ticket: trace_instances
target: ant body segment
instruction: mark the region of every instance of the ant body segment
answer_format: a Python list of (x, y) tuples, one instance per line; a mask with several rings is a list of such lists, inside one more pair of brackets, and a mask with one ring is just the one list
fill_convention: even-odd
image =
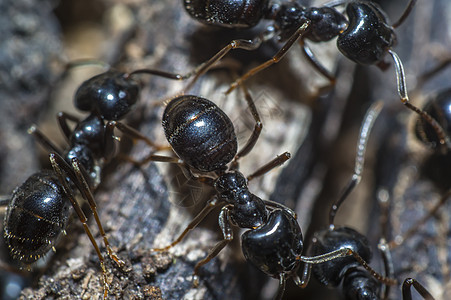
[[(52, 170), (42, 170), (32, 175), (21, 185), (14, 190), (10, 199), (4, 221), (4, 238), (12, 257), (27, 266), (32, 264), (54, 247), (62, 234), (66, 234), (65, 230), (70, 213), (69, 202), (71, 203), (88, 236), (96, 251), (102, 269), (104, 285), (104, 298), (107, 298), (108, 286), (103, 256), (87, 224), (87, 218), (75, 198), (76, 194), (80, 194), (88, 202), (109, 255), (119, 267), (123, 267), (125, 263), (117, 257), (111, 248), (97, 212), (97, 208), (92, 191), (100, 184), (100, 174), (102, 166), (116, 155), (114, 129), (116, 128), (132, 139), (144, 141), (148, 146), (157, 149), (166, 148), (155, 144), (136, 130), (118, 121), (126, 116), (137, 102), (140, 89), (138, 82), (130, 77), (136, 74), (146, 73), (164, 76), (164, 72), (145, 70), (139, 70), (129, 73), (123, 73), (115, 71), (109, 71), (93, 77), (81, 84), (74, 97), (75, 107), (82, 111), (90, 112), (88, 116), (82, 120), (70, 114), (63, 112), (58, 113), (57, 118), (61, 129), (69, 145), (63, 152), (33, 125), (28, 132), (36, 137), (37, 141), (50, 152), (49, 157), (52, 166)], [(75, 122), (75, 128), (71, 129), (68, 122)]]
[[(336, 213), (343, 202), (360, 181), (364, 162), (364, 156), (371, 128), (382, 106), (376, 103), (367, 113), (361, 128), (359, 141), (357, 145), (357, 151), (354, 174), (342, 195), (331, 207), (329, 214), (329, 228), (321, 230), (315, 233), (309, 249), (313, 255), (345, 248), (356, 254), (352, 257), (339, 258), (317, 265), (306, 265), (303, 273), (309, 273), (311, 268), (314, 275), (321, 284), (336, 288), (342, 283), (342, 289), (346, 299), (387, 299), (389, 292), (389, 285), (397, 285), (397, 280), (393, 279), (393, 269), (389, 245), (383, 237), (378, 245), (384, 261), (385, 269), (388, 274), (382, 275), (371, 268), (368, 264), (372, 257), (372, 252), (367, 238), (352, 228), (343, 226), (336, 227), (334, 221)], [(410, 287), (413, 286), (424, 299), (431, 300), (435, 298), (415, 279), (407, 278), (402, 285), (403, 300), (412, 300)], [(381, 283), (384, 283), (384, 291), (381, 290)], [(365, 270), (358, 267), (363, 266)]]
[[(387, 21), (386, 15), (378, 5), (369, 1), (335, 1), (320, 7), (305, 7), (295, 1), (282, 3), (265, 0), (218, 0), (214, 1), (196, 0), (183, 0), (185, 9), (193, 18), (205, 24), (223, 27), (240, 29), (254, 27), (260, 20), (270, 20), (274, 21), (265, 31), (253, 40), (233, 40), (210, 59), (186, 75), (179, 75), (178, 79), (185, 79), (195, 75), (194, 81), (229, 52), (233, 49), (255, 50), (264, 42), (275, 37), (282, 41), (286, 41), (280, 50), (269, 60), (250, 70), (233, 83), (225, 93), (229, 93), (248, 78), (282, 59), (298, 39), (304, 55), (312, 66), (320, 73), (330, 81), (332, 86), (335, 82), (335, 78), (319, 61), (304, 40), (315, 42), (325, 42), (337, 37), (337, 47), (344, 56), (360, 65), (375, 65), (382, 69), (386, 69), (389, 65), (384, 59), (388, 52), (395, 63), (398, 93), (401, 101), (405, 106), (419, 115), (426, 122), (430, 124), (438, 136), (440, 144), (445, 145), (447, 149), (451, 149), (451, 141), (439, 123), (426, 112), (410, 103), (407, 91), (404, 68), (399, 57), (392, 49), (396, 42), (396, 35), (394, 29), (400, 26), (411, 12), (417, 0), (411, 0), (399, 20), (390, 26)], [(345, 5), (346, 16), (334, 7)]]
[[(451, 132), (451, 112), (449, 108), (451, 104), (451, 89), (446, 89), (441, 91), (433, 97), (427, 100), (425, 105), (422, 109), (425, 111), (438, 121), (447, 134)], [(420, 141), (434, 149), (437, 149), (440, 142), (435, 131), (431, 127), (428, 123), (424, 122), (420, 117), (416, 122), (415, 127), (415, 132), (416, 136)]]

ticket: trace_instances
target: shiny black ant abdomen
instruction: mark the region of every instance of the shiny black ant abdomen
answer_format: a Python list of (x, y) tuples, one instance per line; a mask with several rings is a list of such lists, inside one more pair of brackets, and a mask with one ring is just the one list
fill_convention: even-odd
[(65, 230), (70, 213), (69, 208), (70, 204), (65, 200), (65, 193), (55, 173), (53, 172), (44, 170), (31, 176), (18, 188), (13, 193), (5, 220), (4, 235), (6, 243), (10, 249), (12, 256), (26, 264), (32, 264), (54, 247), (58, 239)]
[(170, 101), (163, 114), (162, 123), (167, 139), (175, 153), (184, 160), (186, 164), (195, 169), (204, 172), (216, 171), (224, 168), (236, 155), (238, 146), (233, 124), (229, 117), (212, 102), (204, 98), (192, 96), (181, 96)]

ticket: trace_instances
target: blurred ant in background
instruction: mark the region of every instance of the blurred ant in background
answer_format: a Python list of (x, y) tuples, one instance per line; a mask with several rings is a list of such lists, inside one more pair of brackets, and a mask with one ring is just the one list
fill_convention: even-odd
[[(310, 269), (321, 284), (331, 287), (337, 287), (342, 283), (342, 289), (346, 299), (387, 299), (390, 285), (395, 285), (399, 282), (394, 279), (393, 262), (391, 258), (389, 245), (384, 237), (381, 238), (379, 245), (385, 268), (385, 275), (380, 274), (367, 265), (372, 257), (372, 252), (367, 238), (352, 228), (344, 226), (337, 227), (334, 223), (336, 213), (351, 192), (360, 182), (364, 164), (364, 157), (370, 132), (376, 118), (382, 107), (381, 103), (375, 103), (368, 111), (364, 119), (360, 132), (355, 163), (354, 173), (343, 193), (332, 205), (329, 212), (329, 228), (315, 232), (312, 242), (309, 246), (307, 252), (312, 255), (318, 255), (325, 252), (335, 251), (339, 249), (348, 249), (357, 255), (341, 258), (315, 265), (305, 265), (303, 273), (310, 274)], [(411, 300), (411, 286), (413, 286), (424, 299), (433, 300), (432, 296), (416, 279), (406, 278), (402, 285), (403, 300)]]
[[(390, 26), (387, 21), (386, 15), (378, 5), (369, 1), (334, 1), (321, 7), (305, 7), (296, 2), (277, 3), (267, 0), (240, 0), (236, 1), (220, 0), (213, 1), (197, 0), (184, 0), (185, 9), (195, 19), (208, 25), (239, 29), (252, 27), (256, 25), (262, 20), (272, 20), (273, 24), (267, 27), (265, 31), (253, 40), (233, 40), (210, 59), (199, 66), (193, 71), (183, 75), (177, 75), (177, 79), (186, 79), (194, 76), (193, 82), (227, 54), (231, 49), (255, 50), (264, 42), (275, 37), (286, 42), (282, 47), (271, 59), (252, 69), (245, 74), (232, 84), (226, 93), (229, 93), (248, 78), (282, 59), (298, 39), (304, 55), (315, 69), (329, 80), (332, 86), (335, 82), (335, 78), (319, 61), (305, 42), (305, 38), (314, 42), (325, 42), (337, 37), (337, 48), (349, 59), (360, 65), (375, 65), (384, 70), (390, 65), (384, 60), (387, 53), (391, 56), (395, 64), (398, 93), (403, 104), (416, 113), (426, 122), (430, 124), (438, 136), (440, 144), (446, 146), (444, 152), (451, 148), (451, 141), (439, 123), (426, 112), (411, 104), (408, 96), (404, 70), (401, 60), (392, 48), (396, 43), (396, 36), (394, 29), (400, 26), (409, 15), (417, 0), (410, 0), (399, 20)], [(334, 7), (345, 5), (347, 18)]]

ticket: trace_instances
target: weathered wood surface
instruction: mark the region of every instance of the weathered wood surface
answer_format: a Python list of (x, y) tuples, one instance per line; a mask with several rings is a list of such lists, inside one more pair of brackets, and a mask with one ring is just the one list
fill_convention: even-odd
[[(331, 94), (312, 102), (311, 95), (325, 82), (304, 63), (299, 51), (295, 49), (277, 65), (253, 78), (248, 84), (264, 123), (264, 129), (255, 150), (240, 163), (243, 174), (248, 174), (278, 154), (289, 150), (294, 156), (285, 166), (251, 183), (250, 188), (259, 196), (276, 200), (296, 209), (298, 220), (308, 239), (313, 230), (324, 227), (329, 203), (335, 199), (352, 172), (358, 126), (370, 101), (384, 99), (387, 103), (371, 140), (363, 181), (340, 211), (336, 224), (351, 225), (363, 233), (370, 232), (370, 240), (376, 245), (380, 234), (375, 205), (375, 194), (382, 188), (387, 189), (396, 205), (408, 206), (406, 197), (425, 199), (428, 195), (442, 193), (430, 178), (424, 184), (404, 172), (419, 169), (421, 160), (412, 159), (410, 146), (404, 139), (409, 113), (397, 100), (393, 68), (383, 72), (374, 67), (358, 68), (354, 79), (354, 65), (337, 53), (333, 43), (314, 47), (327, 66), (333, 69), (338, 59), (337, 86)], [(33, 6), (31, 2), (14, 2), (17, 6), (28, 5), (31, 14), (17, 21), (26, 29), (4, 31), (8, 41), (21, 38), (29, 45), (21, 58), (4, 56), (0, 76), (1, 115), (0, 122), (0, 194), (7, 194), (40, 166), (32, 140), (26, 133), (27, 126), (37, 122), (53, 138), (59, 135), (53, 110), (73, 110), (70, 100), (78, 83), (92, 76), (76, 69), (66, 81), (55, 84), (60, 69), (50, 69), (51, 57), (61, 55), (71, 58), (96, 57), (124, 70), (148, 67), (183, 73), (188, 72), (234, 38), (251, 38), (264, 27), (242, 32), (206, 28), (187, 16), (180, 0), (147, 0), (121, 1), (105, 0), (94, 3), (77, 1), (59, 9), (65, 44), (63, 51), (56, 23), (44, 6)], [(105, 169), (102, 183), (96, 192), (99, 210), (111, 244), (116, 248), (119, 256), (127, 262), (126, 270), (120, 270), (106, 257), (111, 298), (218, 299), (270, 299), (278, 283), (243, 262), (237, 230), (236, 242), (202, 269), (200, 288), (193, 289), (191, 278), (193, 267), (220, 238), (215, 212), (168, 255), (155, 255), (148, 252), (152, 247), (165, 245), (181, 231), (205, 202), (196, 195), (208, 193), (203, 188), (187, 190), (195, 196), (188, 198), (178, 182), (177, 168), (168, 168), (163, 164), (147, 164), (140, 169), (116, 160)], [(101, 298), (102, 290), (99, 264), (93, 248), (78, 221), (74, 219), (56, 254), (48, 258), (48, 267), (32, 274), (33, 287), (23, 291), (22, 297), (36, 299), (61, 298)], [(426, 238), (423, 231), (393, 253), (398, 280), (408, 276), (417, 277), (436, 293), (437, 299), (446, 299), (446, 285), (449, 279), (446, 239), (438, 238), (448, 232), (446, 212), (439, 219), (430, 221)], [(395, 48), (403, 60), (408, 74), (408, 84), (434, 61), (433, 54), (440, 57), (449, 45), (449, 24), (442, 22), (444, 8), (419, 1), (413, 14), (399, 30), (399, 45)], [(126, 121), (161, 144), (165, 142), (161, 127), (162, 106), (157, 102), (175, 94), (186, 84), (159, 78), (142, 76), (143, 90), (138, 107)], [(223, 94), (234, 75), (225, 70), (215, 70), (202, 77), (190, 93), (211, 99), (225, 110), (234, 122), (242, 146), (254, 125), (238, 90), (226, 98)], [(268, 43), (252, 53), (235, 51), (224, 61), (226, 65), (241, 66), (246, 69), (268, 59), (281, 45), (277, 43)], [(313, 282), (306, 292), (295, 287), (287, 292), (286, 299), (320, 297), (339, 298), (340, 292), (331, 290), (325, 297)], [(406, 208), (392, 208), (391, 237), (414, 219)], [(132, 157), (141, 157), (150, 151), (140, 143), (128, 145), (124, 139), (122, 150)], [(400, 13), (404, 4), (382, 3), (393, 21)], [(426, 87), (426, 91), (449, 84), (444, 75)], [(393, 128), (398, 128), (393, 145), (376, 153), (376, 149), (392, 140)], [(26, 22), (33, 14), (40, 16), (37, 28)], [(1, 53), (23, 53), (9, 51), (10, 43), (1, 43)], [(427, 204), (421, 204), (414, 214), (422, 215)], [(380, 259), (376, 256), (371, 264), (380, 269)], [(53, 106), (69, 100), (64, 106), (50, 109), (49, 98)], [(399, 299), (399, 288), (393, 288), (393, 299)], [(449, 5), (446, 0), (436, 0), (437, 5)], [(4, 8), (1, 13), (21, 15)], [(58, 88), (58, 92), (50, 98), (47, 93)], [(408, 192), (409, 187), (425, 190)], [(96, 232), (95, 224), (90, 221), (90, 227)], [(44, 109), (47, 117), (40, 121)], [(433, 31), (436, 25), (444, 30)], [(428, 53), (431, 60), (422, 59)]]

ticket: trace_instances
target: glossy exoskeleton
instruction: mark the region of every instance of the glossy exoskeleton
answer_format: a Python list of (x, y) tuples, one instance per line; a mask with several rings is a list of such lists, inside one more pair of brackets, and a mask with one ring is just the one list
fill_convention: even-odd
[[(364, 156), (370, 131), (381, 107), (376, 104), (368, 111), (360, 132), (360, 138), (358, 143), (355, 170), (353, 176), (343, 194), (332, 206), (329, 213), (329, 228), (316, 232), (309, 247), (309, 253), (316, 255), (340, 249), (347, 249), (356, 255), (352, 257), (344, 257), (313, 266), (307, 265), (303, 271), (308, 273), (311, 266), (314, 275), (321, 284), (334, 288), (341, 285), (343, 293), (346, 299), (374, 299), (386, 299), (389, 292), (388, 286), (397, 284), (397, 280), (393, 279), (393, 268), (389, 252), (389, 246), (383, 238), (379, 245), (386, 269), (385, 275), (380, 274), (372, 269), (368, 264), (372, 258), (372, 250), (366, 237), (352, 228), (343, 226), (335, 227), (334, 220), (336, 213), (343, 202), (360, 181), (363, 168)], [(408, 279), (403, 282), (403, 300), (412, 300), (410, 288), (411, 285), (426, 299), (433, 299), (429, 292), (420, 284), (414, 280)]]
[[(436, 95), (426, 101), (426, 105), (422, 109), (432, 116), (440, 124), (448, 135), (451, 131), (451, 89), (448, 89), (441, 91)], [(440, 140), (436, 133), (430, 125), (431, 124), (425, 123), (423, 119), (419, 118), (415, 125), (415, 133), (418, 139), (427, 145), (431, 146), (433, 148), (437, 148), (440, 143)]]
[(283, 205), (267, 200), (263, 200), (248, 190), (247, 181), (267, 172), (285, 161), (291, 156), (286, 152), (245, 178), (238, 170), (238, 159), (251, 151), (257, 141), (262, 125), (254, 103), (249, 93), (243, 88), (249, 106), (256, 123), (253, 133), (243, 148), (237, 152), (237, 142), (233, 124), (227, 115), (215, 104), (207, 99), (190, 95), (184, 95), (171, 100), (168, 104), (163, 115), (163, 126), (166, 137), (178, 158), (153, 155), (147, 160), (177, 163), (188, 169), (196, 179), (213, 187), (216, 194), (193, 220), (175, 241), (166, 247), (153, 249), (153, 251), (165, 251), (179, 243), (189, 231), (193, 229), (216, 207), (221, 207), (218, 221), (224, 238), (214, 246), (206, 257), (197, 263), (194, 269), (194, 286), (199, 284), (199, 269), (215, 257), (233, 238), (233, 225), (249, 230), (242, 235), (242, 251), (247, 260), (268, 275), (279, 279), (278, 300), (283, 296), (286, 278), (293, 277), (296, 283), (302, 286), (307, 284), (297, 276), (296, 272), (302, 262), (319, 263), (350, 254), (346, 251), (340, 250), (314, 257), (301, 256), (303, 249), (303, 236), (294, 212)]
[[(113, 158), (116, 152), (114, 129), (117, 128), (126, 135), (134, 139), (142, 140), (152, 147), (157, 147), (148, 139), (132, 128), (118, 121), (126, 116), (138, 100), (140, 85), (130, 76), (139, 73), (153, 73), (147, 70), (139, 70), (129, 74), (111, 71), (100, 74), (84, 82), (78, 89), (74, 98), (75, 108), (91, 113), (82, 121), (70, 114), (62, 112), (58, 113), (58, 122), (70, 147), (62, 151), (56, 146), (33, 125), (28, 132), (34, 135), (37, 139), (50, 153), (49, 157), (53, 170), (42, 170), (32, 175), (21, 185), (15, 189), (10, 199), (4, 221), (4, 238), (12, 256), (28, 267), (51, 249), (55, 250), (55, 246), (62, 233), (65, 234), (65, 230), (70, 213), (69, 202), (71, 203), (98, 255), (103, 273), (104, 287), (104, 297), (107, 296), (108, 288), (103, 256), (87, 224), (87, 218), (74, 197), (79, 194), (88, 201), (110, 257), (121, 267), (124, 263), (112, 251), (98, 215), (92, 191), (100, 184), (100, 174), (103, 164)], [(75, 128), (71, 129), (69, 122), (75, 123)]]
[[(419, 169), (423, 177), (429, 179), (438, 189), (442, 195), (439, 200), (421, 219), (416, 221), (414, 226), (406, 231), (401, 235), (396, 236), (396, 238), (388, 244), (391, 249), (398, 247), (402, 244), (404, 240), (410, 237), (416, 233), (420, 227), (424, 225), (430, 218), (434, 216), (437, 212), (448, 200), (451, 193), (449, 179), (449, 167), (451, 160), (449, 152), (444, 151), (440, 146), (440, 140), (436, 133), (430, 125), (419, 117), (415, 121), (413, 131), (417, 140), (428, 146), (433, 150), (426, 153), (426, 155), (422, 155), (422, 161), (420, 164)], [(423, 110), (430, 114), (433, 118), (437, 120), (448, 136), (451, 132), (451, 89), (447, 88), (427, 98)], [(448, 66), (451, 61), (450, 59), (446, 59), (418, 78), (419, 87), (420, 86)]]
[[(274, 21), (261, 36), (252, 41), (238, 40), (233, 41), (220, 52), (222, 57), (232, 48), (243, 48), (249, 50), (255, 49), (264, 41), (277, 36), (282, 41), (287, 40), (287, 42), (277, 54), (269, 61), (254, 69), (233, 84), (232, 88), (251, 75), (278, 61), (299, 38), (304, 53), (314, 67), (332, 82), (336, 79), (323, 67), (305, 43), (304, 39), (316, 42), (325, 42), (337, 37), (337, 47), (344, 55), (358, 64), (368, 65), (379, 64), (382, 68), (384, 58), (387, 53), (396, 42), (396, 36), (393, 29), (400, 25), (413, 7), (415, 0), (410, 1), (409, 5), (399, 21), (392, 26), (388, 25), (387, 18), (381, 8), (375, 3), (367, 1), (336, 2), (333, 6), (345, 5), (347, 17), (332, 6), (314, 7), (306, 7), (296, 1), (277, 2), (266, 0), (216, 0), (212, 1), (198, 0), (184, 0), (185, 9), (194, 18), (199, 21), (210, 25), (235, 28), (247, 28), (255, 26), (260, 21), (266, 19)], [(221, 58), (216, 56), (212, 59), (217, 60)]]
[(233, 160), (237, 152), (238, 145), (233, 125), (228, 116), (212, 102), (203, 98), (188, 95), (179, 97), (172, 100), (167, 106), (164, 112), (162, 124), (168, 141), (177, 155), (182, 158), (187, 165), (196, 170), (203, 172), (207, 172), (225, 169), (226, 165)]
[[(388, 24), (386, 15), (378, 5), (370, 1), (339, 1), (320, 7), (305, 7), (297, 1), (243, 0), (183, 0), (185, 9), (192, 17), (199, 21), (210, 25), (233, 28), (247, 28), (255, 26), (259, 21), (265, 19), (273, 21), (266, 31), (253, 40), (233, 40), (213, 57), (201, 65), (193, 72), (183, 75), (179, 75), (179, 79), (185, 79), (193, 75), (197, 77), (204, 72), (233, 49), (253, 50), (259, 47), (263, 41), (276, 37), (282, 41), (286, 41), (282, 48), (272, 58), (249, 71), (232, 84), (226, 93), (229, 93), (245, 80), (260, 71), (281, 60), (294, 43), (299, 40), (304, 55), (313, 67), (329, 80), (331, 84), (335, 84), (335, 77), (320, 63), (304, 40), (309, 40), (313, 42), (325, 42), (337, 37), (337, 47), (343, 55), (358, 64), (365, 65), (376, 65), (385, 70), (389, 64), (384, 60), (387, 53), (391, 55), (395, 65), (398, 93), (401, 100), (404, 105), (422, 117), (425, 122), (429, 123), (438, 135), (440, 144), (446, 144), (447, 148), (451, 148), (451, 142), (437, 121), (409, 101), (402, 62), (392, 48), (396, 43), (396, 36), (394, 29), (402, 24), (414, 6), (416, 0), (411, 0), (406, 9), (398, 21), (392, 25)], [(338, 11), (335, 6), (345, 5), (346, 15)]]

